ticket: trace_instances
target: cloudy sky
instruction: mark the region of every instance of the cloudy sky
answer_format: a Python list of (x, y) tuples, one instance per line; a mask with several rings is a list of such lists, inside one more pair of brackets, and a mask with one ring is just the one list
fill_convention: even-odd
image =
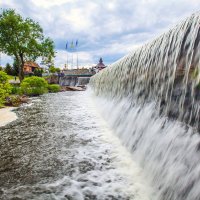
[[(54, 40), (57, 52), (55, 61), (55, 65), (62, 68), (67, 61), (67, 53), (65, 47), (67, 41), (70, 43), (77, 40), (79, 41), (77, 51), (78, 49), (79, 61), (81, 66), (89, 66), (98, 62), (99, 58), (102, 57), (105, 64), (109, 64), (117, 60), (141, 45), (153, 39), (175, 25), (177, 23), (193, 13), (200, 10), (200, 0), (0, 0), (0, 8), (13, 8), (24, 17), (29, 17), (38, 22), (43, 28), (45, 35), (50, 37)], [(1, 63), (3, 66), (8, 62), (12, 63), (12, 59), (1, 53)], [(71, 60), (72, 55), (68, 52), (68, 56)]]

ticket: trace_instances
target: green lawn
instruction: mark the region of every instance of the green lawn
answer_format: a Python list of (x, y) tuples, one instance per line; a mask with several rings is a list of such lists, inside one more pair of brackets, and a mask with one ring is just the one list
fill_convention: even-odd
[[(15, 76), (8, 75), (10, 81), (11, 80), (15, 80)], [(19, 80), (18, 76), (17, 78), (16, 76), (16, 80)]]

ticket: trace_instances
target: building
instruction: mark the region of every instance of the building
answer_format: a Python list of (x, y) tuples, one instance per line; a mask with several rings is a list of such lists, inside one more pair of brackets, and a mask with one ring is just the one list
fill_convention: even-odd
[(103, 60), (104, 59), (100, 58), (99, 62), (94, 68), (94, 69), (96, 73), (100, 71), (105, 68), (106, 68), (106, 67), (103, 62)]
[(28, 61), (24, 63), (24, 65), (23, 70), (25, 74), (30, 74), (35, 73), (33, 72), (37, 69), (41, 69), (41, 68), (37, 63), (30, 61)]

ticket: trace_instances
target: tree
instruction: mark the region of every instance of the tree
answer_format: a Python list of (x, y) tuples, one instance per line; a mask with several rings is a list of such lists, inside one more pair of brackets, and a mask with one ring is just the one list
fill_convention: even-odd
[(51, 66), (50, 65), (49, 70), (50, 73), (54, 73), (58, 72), (58, 68), (53, 67), (55, 66)]
[(14, 60), (13, 65), (12, 69), (13, 67), (13, 74), (14, 76), (18, 76), (19, 72), (19, 67), (18, 69), (19, 64), (15, 58)]
[(60, 68), (56, 68), (56, 72), (59, 73), (60, 73), (61, 69), (60, 71)]
[(13, 70), (12, 66), (8, 63), (7, 63), (5, 68), (4, 69), (5, 72), (9, 75), (13, 75)]
[(21, 82), (24, 77), (23, 68), (25, 61), (35, 61), (38, 57), (42, 57), (47, 62), (51, 62), (55, 54), (54, 49), (54, 45), (53, 41), (49, 38), (45, 38), (43, 34), (43, 30), (38, 23), (29, 18), (24, 19), (12, 9), (7, 9), (2, 11), (0, 15), (0, 51), (10, 56), (14, 56), (18, 64), (19, 74), (19, 78)]

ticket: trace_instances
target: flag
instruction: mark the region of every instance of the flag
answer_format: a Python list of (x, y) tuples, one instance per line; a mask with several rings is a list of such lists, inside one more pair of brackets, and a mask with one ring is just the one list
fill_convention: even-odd
[(76, 48), (78, 45), (78, 40), (76, 40)]
[(68, 49), (68, 41), (66, 44), (66, 49)]
[(70, 47), (72, 50), (74, 47), (73, 41), (72, 40)]

